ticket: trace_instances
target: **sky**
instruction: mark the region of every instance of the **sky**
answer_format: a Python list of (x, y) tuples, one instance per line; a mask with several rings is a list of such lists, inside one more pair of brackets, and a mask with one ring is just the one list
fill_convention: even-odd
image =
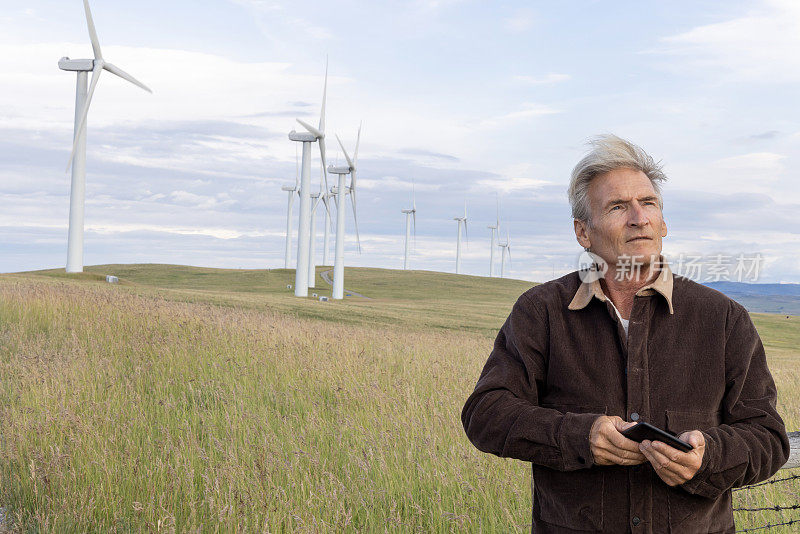
[[(502, 238), (509, 234), (511, 254), (505, 276), (542, 282), (577, 269), (581, 248), (575, 239), (566, 190), (571, 169), (587, 151), (587, 139), (610, 132), (637, 143), (663, 163), (668, 180), (663, 189), (667, 227), (663, 251), (674, 267), (685, 262), (703, 265), (692, 273), (698, 281), (735, 280), (736, 264), (748, 260), (749, 282), (800, 282), (800, 188), (798, 182), (800, 127), (800, 4), (791, 0), (739, 2), (685, 1), (556, 2), (441, 0), (334, 2), (266, 0), (142, 1), (92, 0), (91, 5), (103, 56), (154, 89), (152, 95), (106, 72), (100, 80), (88, 118), (84, 264), (163, 263), (235, 268), (283, 268), (288, 194), (280, 186), (295, 185), (298, 144), (287, 139), (298, 118), (318, 123), (326, 56), (328, 60), (327, 141), (329, 163), (345, 163), (333, 134), (338, 134), (352, 155), (359, 123), (363, 123), (358, 163), (358, 225), (362, 251), (357, 251), (352, 214), (348, 211), (345, 265), (402, 269), (406, 209), (416, 200), (416, 231), (409, 268), (454, 272), (457, 218), (467, 203), (468, 239), (462, 254), (462, 273), (486, 276), (489, 270), (490, 232), (499, 200)], [(66, 167), (71, 148), (75, 98), (75, 73), (58, 70), (58, 59), (93, 57), (81, 1), (30, 0), (4, 6), (0, 19), (0, 272), (64, 267), (66, 261), (70, 179)], [(319, 188), (319, 156), (313, 146), (311, 181)], [(322, 263), (322, 210), (318, 215), (317, 263)]]

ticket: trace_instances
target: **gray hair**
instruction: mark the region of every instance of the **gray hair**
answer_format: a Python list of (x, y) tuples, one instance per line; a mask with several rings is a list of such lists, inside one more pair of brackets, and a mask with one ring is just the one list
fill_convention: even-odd
[(606, 134), (595, 137), (588, 142), (593, 148), (573, 169), (568, 190), (568, 195), (571, 206), (573, 218), (591, 225), (591, 214), (588, 196), (588, 192), (591, 181), (596, 177), (605, 173), (621, 168), (628, 168), (643, 172), (650, 180), (658, 198), (659, 206), (663, 211), (663, 201), (661, 193), (660, 183), (666, 181), (667, 177), (662, 170), (661, 161), (657, 162), (640, 147), (613, 134)]

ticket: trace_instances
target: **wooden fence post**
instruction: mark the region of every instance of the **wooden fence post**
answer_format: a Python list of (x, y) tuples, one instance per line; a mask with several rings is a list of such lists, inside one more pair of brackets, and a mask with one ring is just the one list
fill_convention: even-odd
[(786, 463), (782, 467), (781, 469), (787, 469), (800, 467), (800, 431), (798, 432), (792, 432), (788, 433), (791, 451), (790, 456)]

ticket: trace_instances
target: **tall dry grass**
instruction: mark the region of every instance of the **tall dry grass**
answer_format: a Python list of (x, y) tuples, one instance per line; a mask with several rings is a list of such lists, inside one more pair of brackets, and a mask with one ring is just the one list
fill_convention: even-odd
[[(0, 504), (6, 508), (6, 527), (16, 531), (89, 532), (361, 532), (502, 532), (530, 530), (530, 474), (527, 464), (481, 454), (468, 443), (460, 426), (460, 410), (491, 348), (493, 338), (472, 332), (347, 326), (264, 311), (172, 301), (155, 294), (148, 296), (106, 286), (10, 277), (0, 281)], [(764, 487), (736, 498), (749, 504), (797, 501), (797, 484)], [(776, 515), (767, 513), (742, 516), (741, 525), (755, 525)]]
[(460, 426), (459, 411), (491, 344), (474, 334), (381, 331), (270, 314), (121, 294), (113, 288), (16, 281), (0, 283), (0, 418), (3, 422), (0, 446), (0, 499), (16, 528), (49, 531), (128, 531), (133, 530), (314, 532), (380, 530), (397, 531), (505, 530), (527, 519), (531, 506), (525, 465), (487, 457), (468, 446)]

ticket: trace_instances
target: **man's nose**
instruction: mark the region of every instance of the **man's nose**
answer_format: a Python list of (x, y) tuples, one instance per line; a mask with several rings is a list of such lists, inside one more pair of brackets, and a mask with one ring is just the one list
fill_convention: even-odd
[(629, 211), (629, 225), (639, 227), (637, 226), (642, 226), (648, 223), (649, 219), (643, 207), (638, 202), (634, 202), (631, 209)]

